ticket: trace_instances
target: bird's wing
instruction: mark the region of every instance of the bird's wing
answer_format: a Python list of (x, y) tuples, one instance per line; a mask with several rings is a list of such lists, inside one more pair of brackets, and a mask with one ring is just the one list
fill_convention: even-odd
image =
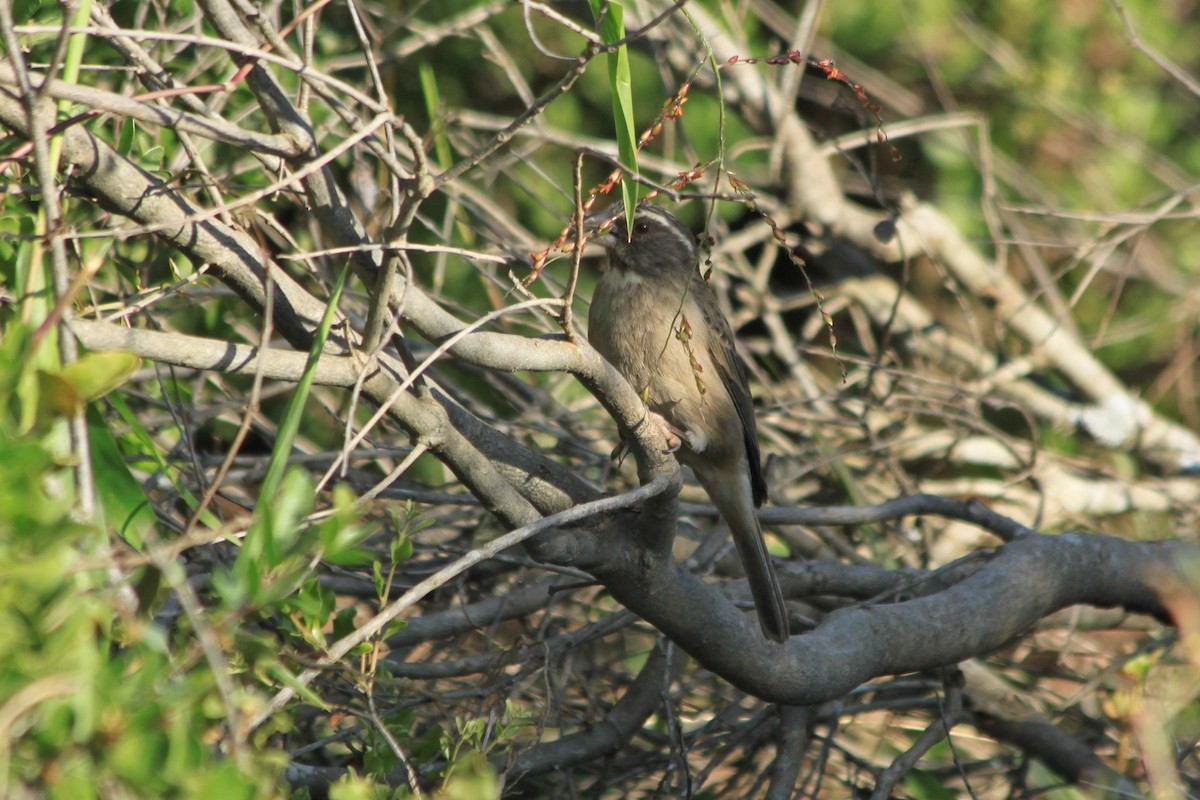
[[(749, 375), (745, 365), (737, 351), (731, 327), (719, 309), (714, 295), (711, 303), (698, 303), (704, 315), (703, 323), (710, 334), (709, 355), (717, 371), (721, 381), (736, 410), (740, 423), (750, 469), (751, 484), (755, 506), (759, 506), (766, 500), (767, 488), (761, 465), (761, 457), (757, 439), (755, 414), (752, 397), (749, 390)], [(691, 291), (712, 295), (712, 291), (701, 277), (696, 276)]]

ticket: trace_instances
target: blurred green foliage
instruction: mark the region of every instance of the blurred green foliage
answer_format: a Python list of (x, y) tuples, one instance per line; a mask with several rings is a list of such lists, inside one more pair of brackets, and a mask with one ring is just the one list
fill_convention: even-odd
[[(133, 602), (132, 583), (113, 579), (105, 530), (75, 520), (71, 470), (61, 461), (61, 420), (75, 408), (55, 403), (27, 376), (38, 368), (31, 354), (38, 344), (27, 328), (11, 322), (6, 324), (0, 375), (0, 599), (0, 795), (72, 798), (127, 796), (213, 796), (254, 798), (279, 796), (278, 777), (285, 761), (277, 751), (260, 747), (231, 760), (214, 748), (212, 736), (229, 717), (210, 666), (202, 660), (181, 671), (181, 651), (143, 614), (117, 612)], [(57, 387), (87, 397), (114, 385), (112, 380), (128, 368), (107, 369), (118, 359), (90, 356), (63, 372)], [(29, 427), (23, 408), (37, 406), (41, 423)]]

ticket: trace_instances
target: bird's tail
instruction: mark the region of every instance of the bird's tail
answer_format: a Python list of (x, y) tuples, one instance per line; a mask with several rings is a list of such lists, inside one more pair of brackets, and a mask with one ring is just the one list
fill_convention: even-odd
[(706, 480), (707, 476), (696, 473), (719, 511), (731, 528), (734, 542), (746, 573), (761, 629), (768, 638), (777, 642), (787, 642), (789, 635), (788, 615), (782, 592), (768, 554), (761, 527), (757, 517), (748, 473), (741, 479), (730, 480), (727, 474), (715, 480)]

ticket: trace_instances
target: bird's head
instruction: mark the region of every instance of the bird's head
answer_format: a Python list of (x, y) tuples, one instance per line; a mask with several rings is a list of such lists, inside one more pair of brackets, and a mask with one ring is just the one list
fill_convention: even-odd
[(672, 272), (690, 272), (695, 268), (698, 256), (697, 239), (694, 233), (680, 220), (668, 211), (658, 206), (642, 205), (638, 207), (631, 228), (627, 224), (623, 203), (618, 203), (588, 218), (589, 225), (600, 228), (602, 232), (590, 241), (607, 250), (610, 266), (619, 270), (647, 276)]

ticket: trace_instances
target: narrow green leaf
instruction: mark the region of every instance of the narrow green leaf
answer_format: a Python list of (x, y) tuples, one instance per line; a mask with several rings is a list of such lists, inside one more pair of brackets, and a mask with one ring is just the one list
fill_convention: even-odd
[(267, 665), (267, 672), (280, 683), (293, 689), (303, 699), (320, 709), (328, 710), (329, 708), (325, 701), (306, 684), (302, 683), (281, 663), (275, 662)]
[[(60, 79), (68, 83), (78, 83), (82, 69), (84, 50), (89, 36), (85, 33), (72, 33), (69, 39)], [(90, 22), (91, 0), (82, 0), (75, 8), (71, 23), (73, 27), (86, 30)], [(61, 151), (63, 134), (59, 133), (50, 138), (50, 162), (53, 169), (57, 169)], [(59, 113), (65, 116), (69, 112), (71, 101), (60, 99), (57, 104)]]
[(340, 298), (350, 274), (350, 266), (348, 261), (340, 274), (315, 335), (304, 372), (289, 401), (279, 428), (270, 463), (262, 485), (260, 497), (268, 501), (275, 496), (278, 489), (288, 462), (313, 382), (317, 363), (323, 351)]
[(120, 153), (125, 156), (129, 156), (132, 151), (137, 131), (137, 125), (136, 120), (126, 117), (121, 125), (117, 148)]
[[(632, 80), (627, 47), (622, 45), (608, 55), (609, 76), (613, 107), (615, 131), (621, 162), (634, 173), (637, 174), (637, 138), (635, 126), (632, 96)], [(593, 13), (597, 20), (601, 20), (602, 9), (607, 5), (607, 13), (603, 15), (600, 33), (602, 41), (607, 44), (618, 42), (626, 37), (623, 21), (623, 6), (615, 1), (591, 0)], [(632, 231), (639, 191), (638, 183), (624, 178), (621, 184), (628, 230)]]
[(445, 127), (439, 114), (441, 102), (435, 74), (432, 65), (426, 61), (422, 61), (419, 66), (419, 75), (431, 128), (434, 133), (434, 147), (439, 167), (444, 170), (452, 166), (452, 154), (449, 140), (445, 132)]
[[(287, 527), (298, 523), (300, 517), (311, 509), (298, 510), (296, 486), (284, 486), (289, 460), (313, 383), (316, 367), (333, 322), (338, 304), (350, 273), (350, 267), (347, 261), (340, 274), (314, 336), (304, 371), (285, 409), (261, 489), (253, 520), (248, 529), (233, 570), (241, 577), (248, 563), (265, 557), (269, 565), (277, 566), (283, 556), (283, 548), (291, 542), (278, 542), (278, 536), (291, 537)], [(288, 511), (296, 511), (295, 516), (289, 516)]]

